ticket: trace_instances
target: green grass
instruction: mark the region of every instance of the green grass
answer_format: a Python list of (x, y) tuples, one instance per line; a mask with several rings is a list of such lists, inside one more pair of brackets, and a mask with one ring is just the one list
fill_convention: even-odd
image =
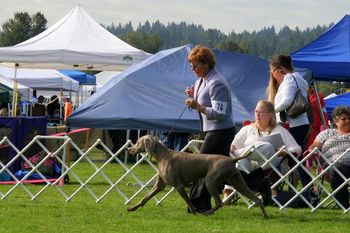
[[(289, 209), (282, 211), (275, 207), (266, 207), (270, 218), (264, 219), (259, 208), (255, 207), (250, 209), (240, 200), (237, 204), (224, 207), (211, 216), (191, 215), (187, 213), (184, 201), (175, 192), (171, 195), (159, 206), (155, 205), (155, 201), (151, 200), (142, 208), (130, 213), (126, 210), (129, 205), (124, 204), (125, 200), (114, 190), (100, 203), (96, 203), (94, 198), (85, 190), (78, 193), (70, 202), (66, 202), (62, 195), (52, 186), (35, 200), (31, 201), (29, 196), (20, 186), (5, 200), (0, 200), (0, 232), (118, 232), (241, 232), (327, 232), (347, 232), (349, 223), (349, 214), (343, 214), (341, 210), (321, 209), (313, 213), (308, 209)], [(91, 181), (88, 187), (99, 196), (110, 187), (100, 174), (99, 175)], [(117, 186), (130, 197), (139, 187), (133, 185), (136, 180), (129, 176)], [(110, 164), (103, 171), (114, 182), (124, 173), (119, 165)], [(84, 180), (90, 176), (94, 171), (88, 163), (81, 163), (73, 170)], [(143, 165), (134, 171), (141, 178), (148, 179), (155, 173), (147, 165)], [(70, 182), (61, 188), (68, 194), (72, 194), (79, 187), (78, 181), (70, 174)], [(33, 193), (44, 186), (38, 185), (26, 185)], [(0, 191), (4, 193), (12, 187), (1, 185)], [(135, 204), (145, 193), (143, 193), (131, 202)], [(166, 192), (162, 192), (157, 195), (159, 199)]]

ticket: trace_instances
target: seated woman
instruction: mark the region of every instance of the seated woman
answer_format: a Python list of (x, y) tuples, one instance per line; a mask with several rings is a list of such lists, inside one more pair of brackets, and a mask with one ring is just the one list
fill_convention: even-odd
[[(301, 154), (301, 147), (296, 142), (292, 135), (283, 127), (276, 124), (276, 116), (274, 106), (271, 102), (264, 100), (259, 100), (255, 109), (255, 122), (249, 125), (242, 127), (240, 131), (236, 135), (231, 145), (231, 152), (233, 156), (239, 156), (247, 150), (253, 145), (256, 147), (255, 151), (246, 159), (240, 160), (237, 167), (240, 169), (244, 179), (250, 188), (261, 193), (265, 204), (269, 203), (271, 196), (270, 182), (266, 180), (264, 170), (270, 168), (269, 164), (263, 167), (262, 166), (265, 162), (265, 161), (256, 150), (257, 150), (268, 159), (272, 157), (278, 148), (274, 148), (270, 142), (259, 141), (263, 137), (271, 134), (280, 133), (287, 150), (292, 153), (299, 155)], [(281, 159), (280, 157), (276, 157), (271, 162), (274, 167), (277, 167)], [(230, 186), (225, 186), (224, 192), (225, 196), (232, 192)]]
[[(307, 154), (315, 148), (319, 148), (322, 152), (324, 156), (330, 160), (330, 162), (333, 162), (341, 156), (350, 146), (350, 107), (346, 106), (337, 106), (333, 111), (332, 115), (332, 119), (335, 126), (335, 129), (327, 129), (319, 133), (314, 141), (307, 150), (304, 154)], [(348, 179), (350, 176), (350, 154), (348, 153), (343, 156), (335, 163), (335, 167)], [(346, 185), (342, 188), (334, 195), (337, 201), (345, 208), (349, 208), (349, 196), (348, 185)], [(332, 170), (330, 173), (330, 178), (331, 186), (333, 190), (337, 189), (344, 181), (336, 171)]]

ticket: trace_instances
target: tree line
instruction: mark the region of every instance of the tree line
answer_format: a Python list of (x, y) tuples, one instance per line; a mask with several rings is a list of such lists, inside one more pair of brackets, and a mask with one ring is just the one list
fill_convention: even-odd
[(162, 24), (158, 21), (151, 23), (147, 21), (143, 24), (139, 23), (135, 30), (130, 22), (123, 25), (120, 23), (103, 26), (113, 34), (134, 46), (151, 53), (161, 50), (175, 47), (187, 44), (199, 44), (223, 50), (233, 51), (269, 59), (275, 54), (289, 54), (307, 44), (318, 37), (334, 24), (313, 27), (301, 30), (297, 27), (292, 29), (285, 25), (281, 30), (276, 30), (274, 26), (264, 28), (260, 30), (251, 32), (245, 31), (239, 33), (233, 32), (226, 34), (217, 29), (204, 29), (202, 25), (188, 24), (186, 22)]
[[(163, 24), (158, 20), (152, 23), (148, 21), (144, 23), (139, 23), (135, 29), (130, 20), (127, 24), (113, 23), (109, 25), (102, 25), (110, 32), (132, 46), (153, 54), (161, 50), (172, 48), (187, 44), (199, 44), (222, 50), (237, 52), (269, 59), (276, 54), (289, 54), (301, 48), (318, 37), (334, 24), (320, 25), (302, 30), (297, 27), (293, 28), (286, 26), (279, 30), (273, 26), (267, 27), (252, 32), (244, 31), (239, 33), (233, 32), (226, 34), (217, 29), (205, 29), (202, 25), (190, 24), (184, 22)], [(40, 12), (30, 15), (26, 12), (16, 12), (14, 16), (3, 23), (0, 32), (0, 47), (15, 45), (28, 39), (42, 32), (47, 29), (47, 21), (44, 15)], [(332, 92), (334, 88), (332, 84), (321, 85), (321, 88), (327, 94)]]
[[(268, 59), (275, 54), (288, 54), (302, 47), (318, 37), (334, 24), (318, 26), (301, 30), (297, 27), (292, 29), (285, 25), (281, 30), (276, 30), (274, 26), (266, 27), (260, 30), (250, 32), (244, 31), (239, 33), (233, 32), (226, 34), (217, 29), (205, 29), (202, 25), (188, 24), (185, 22), (163, 24), (158, 20), (152, 23), (148, 21), (142, 24), (140, 22), (135, 29), (131, 22), (125, 24), (117, 23), (111, 23), (111, 25), (102, 25), (111, 33), (133, 46), (151, 53), (155, 53), (161, 50), (176, 47), (187, 44), (199, 44), (218, 49), (243, 53)], [(14, 16), (2, 24), (2, 29), (0, 29), (0, 47), (14, 45), (26, 40), (38, 34), (47, 29), (47, 21), (44, 15), (39, 12), (31, 16), (26, 12), (16, 12)]]

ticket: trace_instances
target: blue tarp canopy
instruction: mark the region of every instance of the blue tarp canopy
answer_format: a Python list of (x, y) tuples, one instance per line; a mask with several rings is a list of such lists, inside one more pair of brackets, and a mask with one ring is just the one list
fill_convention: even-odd
[(350, 15), (346, 15), (336, 24), (319, 37), (302, 48), (296, 51), (291, 54), (294, 66), (302, 68), (308, 68), (312, 70), (314, 79), (322, 81), (350, 81)]
[(96, 85), (96, 79), (95, 75), (92, 75), (81, 71), (73, 70), (60, 70), (58, 71), (66, 75), (79, 82), (79, 85)]
[[(88, 98), (82, 105), (78, 107), (68, 119), (68, 124), (72, 126), (112, 129), (135, 129), (170, 130), (173, 126), (175, 131), (184, 132), (198, 132), (200, 128), (198, 112), (187, 108), (185, 104), (185, 88), (194, 84), (197, 78), (191, 68), (187, 58), (189, 53), (193, 47), (192, 44), (180, 47), (161, 51), (147, 59), (130, 67), (125, 71), (113, 78), (98, 91)], [(216, 69), (228, 80), (232, 90), (233, 112), (233, 117), (236, 123), (240, 124), (245, 120), (255, 118), (253, 113), (258, 99), (266, 99), (265, 93), (269, 77), (269, 66), (267, 60), (256, 57), (229, 52), (214, 50), (217, 61)]]
[(331, 115), (333, 111), (334, 108), (341, 105), (342, 106), (350, 106), (350, 92), (343, 94), (327, 99), (325, 99), (326, 108), (329, 119), (332, 119)]

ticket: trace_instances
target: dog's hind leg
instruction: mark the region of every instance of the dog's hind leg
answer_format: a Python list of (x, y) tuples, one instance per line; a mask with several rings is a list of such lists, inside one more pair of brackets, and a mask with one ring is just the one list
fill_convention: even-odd
[(228, 180), (229, 182), (238, 192), (254, 201), (255, 203), (259, 205), (262, 211), (264, 217), (267, 217), (267, 214), (264, 207), (263, 202), (263, 201), (254, 194), (249, 188), (245, 182), (242, 176), (238, 173), (239, 174), (232, 177), (232, 178)]
[(151, 192), (143, 198), (140, 202), (133, 206), (129, 208), (128, 207), (128, 211), (134, 211), (140, 207), (143, 207), (147, 202), (150, 199), (166, 187), (166, 184), (160, 176), (158, 175), (156, 184), (153, 186)]

